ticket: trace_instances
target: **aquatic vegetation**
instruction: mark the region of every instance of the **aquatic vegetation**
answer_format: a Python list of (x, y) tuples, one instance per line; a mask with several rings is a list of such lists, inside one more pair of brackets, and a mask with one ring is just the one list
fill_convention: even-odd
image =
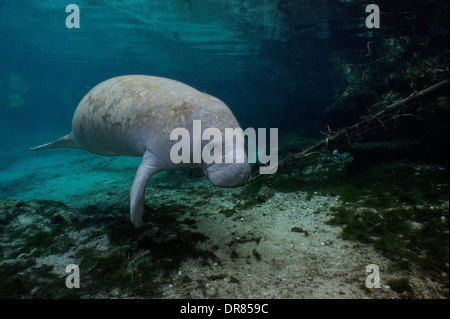
[(262, 258), (260, 253), (255, 249), (252, 250), (252, 254), (256, 259), (257, 261), (261, 261)]
[[(209, 239), (205, 235), (190, 229), (196, 227), (195, 220), (183, 217), (191, 207), (180, 205), (155, 205), (146, 207), (152, 217), (152, 224), (137, 232), (128, 221), (128, 214), (120, 209), (89, 206), (75, 213), (62, 203), (50, 201), (35, 201), (31, 202), (13, 201), (0, 201), (0, 240), (3, 259), (0, 265), (0, 276), (5, 279), (0, 282), (0, 297), (5, 298), (37, 297), (42, 298), (74, 298), (105, 295), (112, 297), (116, 294), (131, 296), (136, 295), (150, 297), (159, 296), (159, 288), (181, 264), (188, 259), (197, 259), (206, 265), (210, 263), (220, 264), (220, 260), (213, 251), (196, 245)], [(81, 282), (82, 292), (65, 288), (65, 266), (70, 262), (78, 264), (83, 274)], [(38, 266), (37, 260), (42, 260)]]
[(398, 279), (392, 280), (391, 279), (388, 283), (391, 288), (395, 291), (400, 294), (405, 298), (414, 298), (414, 291), (410, 283), (408, 278), (404, 277)]
[[(291, 171), (289, 175), (281, 173), (270, 177), (247, 189), (248, 194), (253, 191), (253, 199), (264, 188), (287, 192), (300, 191), (307, 192), (306, 201), (317, 195), (326, 195), (338, 197), (340, 204), (330, 207), (328, 224), (342, 226), (341, 238), (371, 245), (378, 251), (391, 260), (390, 271), (419, 269), (425, 274), (440, 283), (441, 287), (448, 292), (449, 212), (448, 204), (449, 198), (449, 168), (423, 165), (407, 161), (375, 162), (363, 169), (356, 171), (346, 169), (351, 162), (341, 162), (338, 154), (323, 153), (315, 162), (308, 159), (308, 165), (296, 163), (297, 170)], [(309, 233), (299, 226), (292, 226), (291, 232), (303, 232), (306, 237)], [(409, 298), (415, 295), (412, 291), (407, 290)]]
[(317, 191), (330, 192), (330, 187), (342, 200), (342, 205), (330, 208), (330, 217), (328, 224), (343, 225), (342, 238), (372, 244), (374, 248), (391, 259), (394, 268), (407, 269), (415, 265), (440, 282), (443, 286), (448, 288), (448, 253), (449, 249), (448, 222), (449, 215), (448, 204), (448, 171), (437, 168), (421, 168), (413, 164), (400, 163), (383, 163), (354, 175), (347, 175), (343, 172), (335, 172), (326, 178), (320, 183), (314, 184)]
[(295, 226), (294, 225), (291, 229), (292, 232), (302, 233), (307, 237), (309, 234), (309, 232), (301, 227)]
[(248, 243), (249, 242), (254, 242), (258, 245), (261, 240), (261, 237), (257, 236), (252, 235), (254, 234), (249, 234), (249, 236), (244, 235), (240, 237), (235, 236), (228, 244), (228, 246), (232, 247), (233, 246), (236, 244)]

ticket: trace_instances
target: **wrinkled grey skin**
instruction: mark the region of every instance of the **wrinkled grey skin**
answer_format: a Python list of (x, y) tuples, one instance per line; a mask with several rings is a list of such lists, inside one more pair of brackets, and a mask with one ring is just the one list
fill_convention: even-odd
[(193, 120), (201, 120), (202, 131), (208, 127), (215, 127), (224, 132), (224, 128), (240, 128), (238, 122), (228, 107), (218, 99), (177, 81), (158, 77), (139, 75), (128, 75), (109, 79), (95, 86), (80, 102), (74, 114), (71, 133), (53, 142), (31, 149), (37, 150), (66, 147), (77, 147), (101, 155), (120, 155), (143, 156), (142, 161), (138, 168), (130, 192), (130, 211), (132, 224), (140, 228), (143, 224), (144, 197), (146, 184), (153, 174), (160, 171), (186, 167), (196, 169), (200, 168), (213, 185), (224, 187), (236, 187), (245, 185), (250, 175), (250, 168), (246, 156), (243, 163), (237, 163), (235, 156), (232, 163), (188, 164), (183, 163), (175, 164), (170, 160), (170, 150), (176, 141), (170, 140), (170, 133), (175, 128), (182, 127), (187, 129), (190, 133), (192, 144), (192, 132)]

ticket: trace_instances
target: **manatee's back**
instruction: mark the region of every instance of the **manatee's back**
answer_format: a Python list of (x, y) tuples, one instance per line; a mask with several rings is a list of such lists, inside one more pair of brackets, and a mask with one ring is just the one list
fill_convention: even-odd
[(180, 82), (164, 78), (140, 75), (129, 75), (109, 79), (95, 86), (80, 102), (74, 114), (72, 125), (72, 136), (76, 144), (85, 149), (94, 153), (105, 155), (126, 155), (139, 156), (144, 153), (150, 140), (159, 141), (169, 138), (171, 130), (176, 127), (184, 127), (194, 104), (189, 102), (198, 99), (204, 94), (191, 87)]

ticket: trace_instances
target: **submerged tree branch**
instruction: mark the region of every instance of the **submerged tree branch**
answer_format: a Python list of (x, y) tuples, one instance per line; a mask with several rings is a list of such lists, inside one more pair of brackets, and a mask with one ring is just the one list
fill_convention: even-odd
[[(364, 134), (368, 134), (371, 128), (380, 123), (384, 126), (383, 121), (395, 119), (401, 116), (411, 116), (411, 114), (403, 114), (401, 113), (403, 109), (423, 99), (431, 97), (434, 94), (438, 94), (437, 96), (448, 94), (449, 79), (447, 78), (423, 90), (411, 94), (411, 95), (392, 104), (375, 114), (366, 116), (359, 122), (349, 127), (341, 129), (335, 132), (327, 131), (327, 138), (303, 151), (295, 154), (291, 155), (279, 163), (279, 169), (285, 167), (293, 166), (299, 160), (321, 152), (328, 148), (329, 144), (338, 142), (344, 139), (350, 144), (350, 138), (357, 135), (359, 139), (362, 139)], [(263, 175), (259, 174), (250, 179), (249, 183)], [(444, 94), (440, 94), (440, 91), (445, 92)]]

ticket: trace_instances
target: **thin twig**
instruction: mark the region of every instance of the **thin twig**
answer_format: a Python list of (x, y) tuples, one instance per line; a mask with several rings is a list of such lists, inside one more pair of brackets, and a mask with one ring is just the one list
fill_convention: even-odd
[[(371, 130), (375, 121), (380, 123), (384, 126), (383, 121), (392, 120), (402, 116), (412, 116), (420, 118), (420, 117), (413, 114), (398, 114), (409, 105), (413, 104), (423, 98), (446, 88), (445, 92), (448, 92), (449, 79), (447, 78), (421, 91), (415, 92), (403, 99), (397, 101), (388, 106), (374, 115), (366, 116), (359, 122), (352, 126), (337, 131), (334, 135), (330, 135), (332, 132), (329, 126), (327, 126), (328, 130), (326, 139), (325, 139), (303, 151), (292, 155), (287, 158), (279, 164), (279, 167), (295, 165), (297, 161), (311, 155), (320, 153), (327, 149), (330, 143), (336, 142), (345, 136), (345, 137), (350, 145), (349, 137), (355, 134), (357, 134), (362, 141), (362, 134)], [(262, 176), (261, 174), (257, 174), (248, 181), (251, 182)], [(361, 133), (361, 127), (367, 131)]]

